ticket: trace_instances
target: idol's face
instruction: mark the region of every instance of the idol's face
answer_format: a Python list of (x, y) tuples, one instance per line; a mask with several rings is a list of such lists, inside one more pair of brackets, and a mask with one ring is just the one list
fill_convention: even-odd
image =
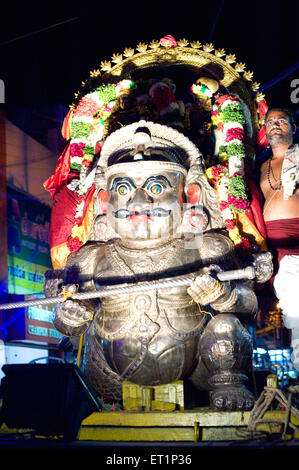
[(107, 214), (109, 222), (117, 234), (124, 240), (136, 241), (157, 240), (165, 240), (173, 237), (177, 232), (182, 219), (184, 172), (179, 170), (179, 166), (171, 163), (168, 168), (158, 162), (134, 162), (115, 165), (115, 170), (108, 171), (107, 183), (109, 194)]

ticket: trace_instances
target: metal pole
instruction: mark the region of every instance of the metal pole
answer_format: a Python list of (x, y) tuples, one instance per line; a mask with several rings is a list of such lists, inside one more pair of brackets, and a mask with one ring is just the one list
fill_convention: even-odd
[[(139, 283), (132, 285), (128, 285), (120, 287), (112, 287), (104, 288), (90, 292), (85, 292), (75, 293), (67, 297), (73, 300), (85, 300), (98, 298), (127, 293), (152, 290), (164, 288), (170, 288), (180, 286), (189, 286), (195, 280), (194, 276), (187, 276), (183, 277), (173, 278), (167, 280)], [(59, 295), (56, 297), (51, 297), (7, 304), (1, 304), (0, 309), (4, 310), (39, 305), (37, 306), (56, 304), (64, 302), (66, 299), (63, 295)], [(253, 279), (255, 274), (255, 269), (249, 265), (247, 268), (220, 272), (215, 275), (221, 281), (227, 281), (235, 279)]]
[(80, 366), (81, 358), (83, 343), (83, 338), (84, 334), (81, 334), (79, 341), (79, 344), (77, 356), (77, 362), (76, 362), (78, 367)]

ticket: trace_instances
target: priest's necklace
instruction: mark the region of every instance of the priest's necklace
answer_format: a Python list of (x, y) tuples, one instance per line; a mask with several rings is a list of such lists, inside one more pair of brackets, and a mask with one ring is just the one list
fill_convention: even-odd
[[(271, 162), (272, 158), (269, 159), (267, 174), (267, 177), (269, 185), (271, 189), (271, 190), (276, 191), (280, 190), (282, 186), (282, 181), (280, 177), (280, 180), (279, 185), (276, 187), (273, 186), (271, 182), (270, 176), (271, 168)], [(276, 180), (274, 174), (272, 169), (272, 173), (275, 180)]]

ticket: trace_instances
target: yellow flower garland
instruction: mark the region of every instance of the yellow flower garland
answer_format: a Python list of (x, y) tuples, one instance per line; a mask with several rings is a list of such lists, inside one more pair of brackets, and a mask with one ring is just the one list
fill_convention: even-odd
[(78, 237), (81, 242), (83, 241), (84, 228), (83, 225), (77, 226), (79, 225), (74, 225), (72, 229), (72, 235), (71, 233), (72, 238)]
[[(237, 225), (232, 229), (228, 230), (228, 235), (235, 245), (242, 243), (242, 238), (238, 229)], [(209, 182), (210, 182), (215, 178), (213, 175), (213, 167), (210, 167), (205, 170), (205, 173)], [(229, 210), (231, 215), (231, 216), (230, 220), (234, 220), (236, 224), (238, 222), (237, 221), (235, 213), (228, 207), (225, 211)], [(222, 200), (219, 195), (219, 192), (216, 190), (217, 195), (220, 201), (221, 201), (227, 202), (227, 196), (226, 199), (222, 198)], [(224, 173), (220, 174), (219, 173), (218, 179), (216, 185), (217, 186), (219, 182), (222, 178), (224, 175)], [(229, 192), (227, 192), (226, 197), (228, 193)]]

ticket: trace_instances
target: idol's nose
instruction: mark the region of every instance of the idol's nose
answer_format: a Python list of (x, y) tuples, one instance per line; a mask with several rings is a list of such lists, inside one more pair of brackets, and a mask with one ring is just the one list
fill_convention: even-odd
[(139, 188), (134, 191), (134, 192), (128, 202), (128, 210), (138, 212), (150, 208), (150, 204), (152, 204), (153, 200), (149, 194), (144, 190), (140, 188)]

